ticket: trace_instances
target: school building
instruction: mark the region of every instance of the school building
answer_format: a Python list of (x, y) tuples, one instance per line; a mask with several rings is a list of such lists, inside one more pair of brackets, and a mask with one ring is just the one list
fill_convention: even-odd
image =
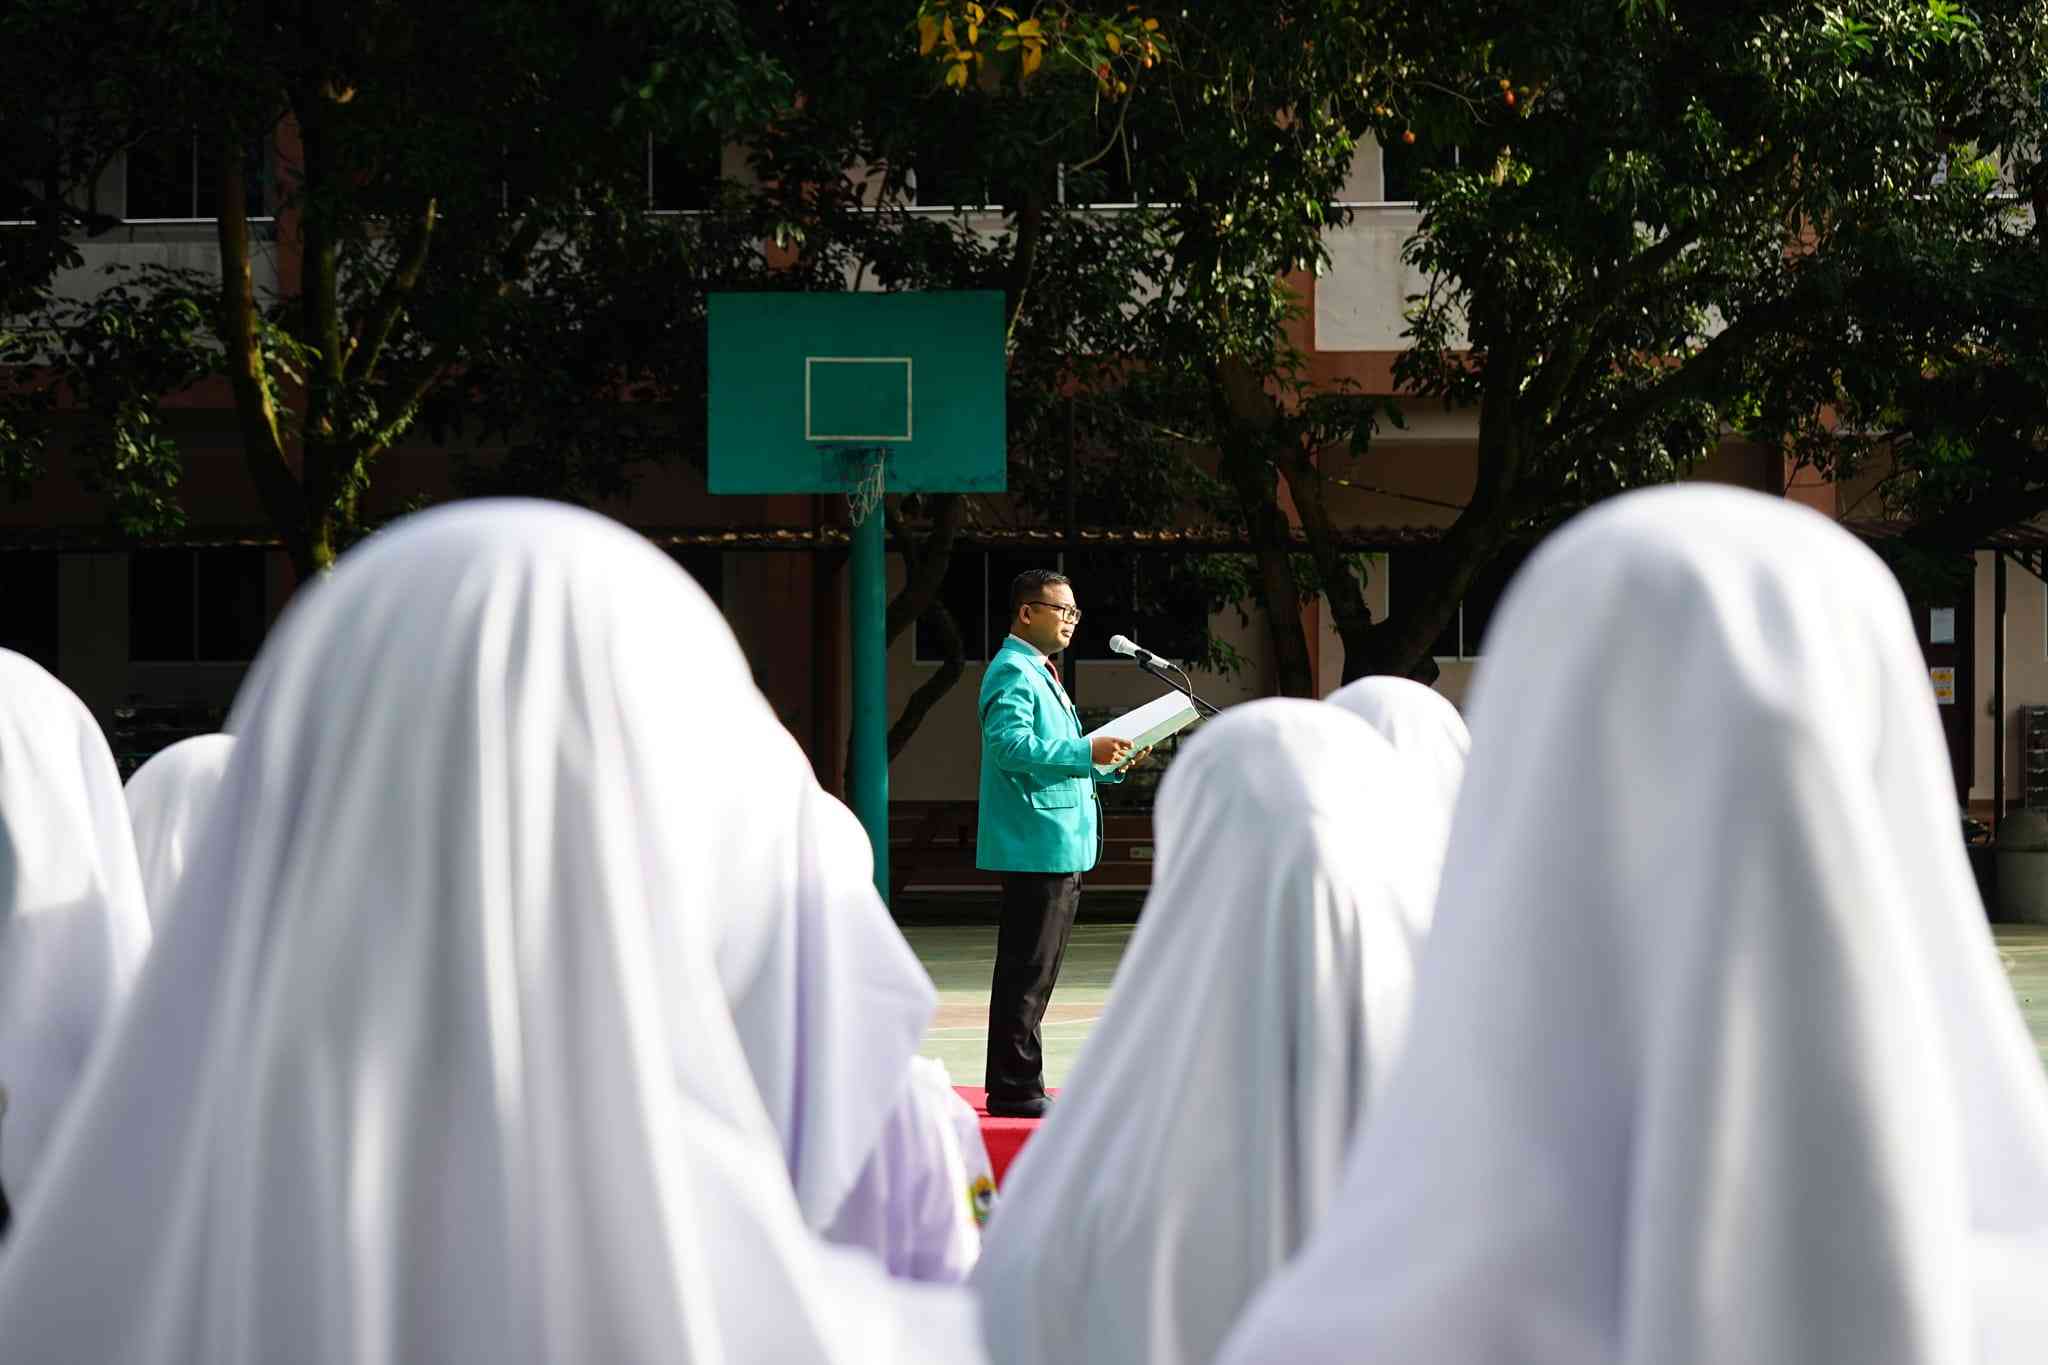
[[(87, 700), (131, 763), (178, 733), (216, 725), (267, 628), (292, 591), (292, 572), (244, 471), (227, 388), (211, 383), (175, 397), (169, 420), (188, 458), (180, 495), (190, 523), (179, 544), (133, 549), (111, 530), (104, 505), (59, 458), (26, 499), (0, 504), (0, 644), (40, 659)], [(768, 698), (835, 788), (846, 747), (845, 499), (818, 495), (713, 497), (680, 461), (647, 475), (628, 501), (599, 508), (663, 544), (720, 603)], [(1988, 809), (1993, 791), (1997, 564), (2005, 559), (2005, 792), (2014, 801), (2029, 795), (2024, 708), (2048, 702), (2048, 594), (2040, 574), (2048, 534), (2020, 526), (1977, 553), (1975, 580), (1950, 600), (1913, 604), (1950, 737), (1960, 796)], [(948, 847), (977, 791), (976, 701), (982, 661), (1001, 632), (1008, 578), (1025, 566), (1060, 566), (1067, 537), (991, 497), (958, 544), (944, 594), (968, 642), (966, 674), (929, 714), (890, 772), (908, 838)], [(1318, 379), (1350, 378), (1383, 394), (1402, 343), (1404, 299), (1423, 285), (1400, 257), (1418, 216), (1393, 167), (1366, 146), (1349, 185), (1353, 221), (1329, 232), (1330, 272), (1295, 280), (1308, 305), (1298, 338)], [(1330, 490), (1333, 515), (1376, 554), (1367, 596), (1376, 617), (1400, 606), (1402, 547), (1427, 542), (1469, 494), (1474, 472), (1474, 417), (1408, 402), (1406, 428), (1384, 433), (1362, 457), (1326, 451), (1326, 468), (1350, 483)], [(82, 244), (86, 264), (64, 286), (81, 292), (103, 287), (102, 266), (156, 264), (217, 272), (220, 256), (199, 193), (196, 148), (182, 162), (174, 152), (110, 166), (98, 200), (128, 225)], [(1103, 646), (1118, 631), (1171, 655), (1191, 623), (1141, 620), (1119, 610), (1115, 583), (1075, 582), (1087, 619), (1068, 674), (1084, 712), (1108, 714), (1156, 695), (1159, 685)], [(1802, 501), (1878, 536), (1887, 528), (1857, 523), (1860, 490), (1790, 470), (1778, 452), (1730, 440), (1694, 474)], [(449, 452), (419, 440), (380, 459), (364, 505), (372, 517), (453, 494)], [(1437, 645), (1441, 690), (1458, 701), (1483, 658), (1485, 625), (1507, 577), (1505, 568), (1483, 577)], [(1269, 647), (1255, 605), (1206, 623), (1248, 661), (1235, 676), (1197, 675), (1198, 690), (1220, 705), (1273, 692)], [(1223, 532), (1194, 526), (1080, 530), (1089, 553), (1120, 549), (1131, 558), (1235, 549)], [(891, 705), (897, 709), (939, 665), (927, 633), (911, 629), (891, 649)], [(1325, 691), (1340, 679), (1342, 648), (1319, 603), (1304, 610), (1318, 677)], [(258, 260), (259, 287), (289, 286), (291, 262), (272, 251)], [(1120, 858), (1141, 865), (1149, 842), (1140, 824), (1122, 821)], [(666, 182), (650, 157), (650, 203), (688, 205), (690, 194)], [(938, 881), (972, 863), (956, 850), (930, 860)], [(2034, 779), (2048, 801), (2048, 770)]]

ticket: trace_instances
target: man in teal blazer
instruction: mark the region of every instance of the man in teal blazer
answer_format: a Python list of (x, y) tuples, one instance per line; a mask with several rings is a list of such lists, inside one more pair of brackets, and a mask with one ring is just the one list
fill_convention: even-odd
[(1010, 633), (987, 667), (980, 693), (981, 758), (976, 866), (1002, 873), (1001, 917), (991, 993), (986, 1079), (990, 1114), (1040, 1117), (1048, 1105), (1043, 1079), (1041, 1026), (1077, 910), (1081, 875), (1095, 865), (1099, 853), (1101, 818), (1095, 785), (1121, 775), (1098, 775), (1095, 764), (1119, 763), (1131, 756), (1129, 743), (1106, 737), (1088, 741), (1051, 656), (1067, 648), (1080, 617), (1069, 579), (1050, 570), (1027, 570), (1012, 583)]

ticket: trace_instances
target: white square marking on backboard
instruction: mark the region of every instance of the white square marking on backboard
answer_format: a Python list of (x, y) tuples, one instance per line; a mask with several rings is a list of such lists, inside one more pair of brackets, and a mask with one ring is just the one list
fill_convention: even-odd
[[(906, 356), (875, 357), (807, 356), (804, 394), (806, 439), (812, 441), (849, 442), (868, 441), (911, 441), (913, 437), (914, 415), (912, 380), (912, 359)], [(813, 367), (822, 364), (896, 364), (902, 366), (905, 389), (905, 429), (900, 433), (822, 433), (815, 430), (813, 424), (811, 371)]]

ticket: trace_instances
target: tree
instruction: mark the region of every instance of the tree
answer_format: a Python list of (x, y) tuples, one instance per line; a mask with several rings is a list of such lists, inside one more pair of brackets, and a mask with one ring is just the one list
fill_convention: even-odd
[(1942, 165), (1915, 194), (1923, 212), (1908, 231), (1892, 224), (1835, 253), (1829, 280), (1854, 324), (1794, 351), (1782, 382), (1764, 395), (1752, 420), (1756, 430), (1833, 479), (1868, 479), (1874, 497), (1861, 511), (1911, 522), (1909, 534), (1886, 544), (1896, 559), (1917, 551), (1908, 573), (1950, 565), (1998, 531), (2048, 510), (2048, 356), (2043, 353), (2041, 320), (2048, 315), (2048, 118), (2048, 13), (2025, 3), (1977, 7), (1991, 60), (1971, 94), (1946, 110), (1937, 131), (1950, 144)]
[[(54, 280), (84, 263), (79, 243), (119, 224), (99, 200), (101, 177), (119, 155), (176, 127), (184, 113), (163, 91), (159, 68), (164, 54), (190, 45), (198, 18), (185, 6), (135, 7), (120, 23), (104, 24), (94, 7), (58, 0), (0, 8), (0, 366), (34, 365), (43, 359), (46, 339), (38, 329), (17, 327), (14, 320), (44, 309)], [(48, 385), (0, 382), (0, 478), (18, 498), (41, 471), (56, 392)], [(174, 340), (165, 348), (138, 359), (139, 382), (180, 381), (192, 360)], [(77, 319), (95, 349), (110, 350), (123, 334), (116, 309), (83, 311)], [(85, 402), (98, 437), (104, 441), (110, 416), (123, 411), (123, 385), (97, 384)], [(111, 491), (123, 498), (122, 516), (148, 518), (154, 492), (119, 478)], [(151, 100), (107, 98), (109, 91), (153, 91)], [(160, 316), (149, 330), (155, 336), (176, 319)]]
[[(913, 13), (875, 0), (843, 1), (757, 10), (755, 41), (782, 56), (804, 96), (796, 110), (755, 134), (751, 161), (771, 220), (783, 227), (808, 271), (843, 282), (893, 289), (998, 289), (1006, 298), (1011, 471), (1049, 463), (1047, 412), (1076, 373), (1096, 362), (1070, 343), (1077, 327), (1106, 326), (1128, 296), (1129, 281), (1108, 292), (1090, 286), (1091, 262), (1076, 244), (1093, 238), (1094, 225), (1058, 192), (1064, 175), (1077, 190), (1115, 141), (1114, 104), (1098, 105), (1099, 68), (1118, 70), (1127, 97), (1159, 22), (1129, 8), (1101, 16), (1082, 6), (1048, 2), (1026, 19), (1005, 5), (926, 5)], [(906, 584), (887, 606), (886, 635), (892, 641), (921, 618), (930, 621), (946, 651), (941, 667), (921, 684), (889, 731), (892, 760), (964, 670), (962, 635), (940, 596), (955, 539), (974, 512), (958, 494), (888, 500), (890, 538), (907, 565)], [(928, 207), (944, 174), (950, 213), (913, 212), (920, 184)], [(993, 210), (1002, 227), (991, 232), (978, 210)]]
[[(964, 91), (925, 65), (917, 27), (901, 6), (874, 0), (750, 10), (745, 43), (774, 54), (803, 98), (745, 133), (750, 174), (727, 182), (708, 212), (676, 220), (608, 210), (575, 217), (538, 247), (524, 286), (501, 306), (470, 351), (462, 383), (442, 386), (423, 413), (436, 439), (481, 449), (462, 463), (464, 491), (525, 493), (582, 500), (626, 492), (640, 467), (670, 457), (704, 465), (705, 296), (714, 289), (1000, 289), (1007, 295), (1012, 480), (1043, 509), (1062, 500), (1034, 471), (1060, 469), (1070, 426), (1089, 440), (1099, 407), (1069, 425), (1062, 393), (1080, 371), (1107, 364), (1093, 355), (1129, 300), (1136, 265), (1125, 259), (1105, 275), (1104, 262), (1123, 248), (1113, 225), (1058, 201), (1053, 191), (1069, 163), (1077, 190), (1114, 139), (1114, 122), (1093, 107), (1096, 79), (1068, 79), (1114, 33), (1145, 34), (1144, 20), (1121, 13), (1042, 47), (1057, 54), (1030, 90), (978, 80)], [(891, 497), (885, 509), (892, 542), (910, 572), (886, 612), (890, 640), (923, 618), (946, 644), (946, 658), (890, 727), (892, 758), (964, 671), (964, 643), (940, 596), (957, 535), (985, 512), (954, 495)], [(922, 174), (927, 200), (944, 164), (957, 185), (950, 197), (970, 211), (1001, 198), (1002, 230), (989, 231), (989, 213), (913, 211), (914, 180)], [(1171, 516), (1171, 501), (1133, 513), (1141, 524)]]
[[(13, 354), (55, 358), (42, 373), (49, 386), (120, 393), (116, 440), (93, 451), (107, 483), (154, 485), (141, 504), (174, 519), (177, 460), (160, 435), (138, 442), (160, 402), (159, 373), (136, 375), (131, 354), (211, 355), (232, 389), (245, 458), (262, 503), (302, 576), (322, 570), (360, 529), (359, 497), (375, 461), (412, 426), (424, 402), (464, 374), (474, 347), (518, 298), (549, 245), (585, 215), (643, 203), (648, 138), (680, 143), (760, 121), (789, 94), (780, 69), (746, 44), (728, 0), (611, 0), (574, 12), (527, 0), (476, 0), (426, 8), (376, 0), (283, 6), (227, 3), (198, 12), (147, 74), (126, 73), (92, 94), (92, 107), (135, 112), (158, 102), (178, 115), (171, 124), (210, 153), (222, 268), (218, 281), (161, 273), (131, 276), (127, 293), (84, 308), (55, 299), (15, 340)], [(280, 189), (280, 218), (297, 226), (275, 245), (298, 284), (274, 300), (258, 295), (244, 149), (276, 137), (298, 145)], [(24, 24), (60, 43), (84, 20), (73, 5), (32, 5)], [(148, 24), (147, 5), (93, 18), (95, 31)], [(148, 461), (123, 458), (139, 445)]]
[[(1154, 436), (1119, 473), (1145, 479), (1163, 444), (1178, 465), (1180, 502), (1236, 525), (1253, 551), (1246, 588), (1262, 606), (1282, 692), (1311, 696), (1316, 688), (1300, 606), (1321, 591), (1348, 643), (1367, 623), (1361, 558), (1344, 552), (1314, 493), (1319, 449), (1336, 438), (1366, 440), (1390, 409), (1373, 397), (1308, 381), (1303, 353), (1287, 337), (1301, 307), (1284, 277), (1328, 262), (1322, 234), (1347, 216), (1337, 206), (1371, 104), (1387, 96), (1391, 57), (1373, 5), (1347, 0), (1288, 0), (1284, 3), (1217, 4), (1184, 11), (1115, 55), (1136, 56), (1147, 79), (1134, 83), (1114, 66), (1089, 72), (1099, 97), (1114, 104), (1116, 140), (1109, 150), (1137, 207), (1118, 216), (1131, 243), (1114, 349), (1117, 370), (1086, 390), (1095, 403), (1120, 406), (1126, 428), (1147, 427)], [(1282, 504), (1283, 488), (1292, 493), (1310, 532), (1305, 554)]]
[[(1866, 0), (1837, 7), (1591, 0), (1532, 6), (1489, 0), (1207, 6), (1174, 21), (1164, 78), (1131, 102), (1123, 126), (1164, 152), (1146, 160), (1163, 251), (1158, 293), (1134, 313), (1130, 357), (1143, 371), (1153, 417), (1218, 452), (1217, 471), (1257, 556), (1257, 579), (1284, 691), (1312, 691), (1297, 603), (1321, 591), (1345, 646), (1344, 676), (1418, 668), (1474, 578), (1506, 548), (1602, 496), (1685, 472), (1854, 322), (1842, 281), (1874, 249), (1901, 236), (1932, 241), (1946, 220), (1922, 190), (2011, 47), (2024, 7), (1994, 6), (2011, 20), (1990, 35), (1969, 12), (1940, 0)], [(1324, 262), (1322, 239), (1359, 138), (1367, 134), (1439, 168), (1421, 179), (1422, 222), (1406, 253), (1431, 283), (1411, 307), (1412, 343), (1395, 372), (1409, 393), (1476, 414), (1478, 463), (1472, 496), (1432, 551), (1413, 555), (1399, 612), (1374, 622), (1325, 496), (1324, 456), (1333, 446), (1359, 449), (1392, 413), (1365, 395), (1311, 385), (1285, 332), (1296, 306), (1280, 276)], [(1282, 491), (1294, 505), (1307, 554), (1297, 553)], [(2020, 90), (2041, 73), (2023, 62), (2006, 84)]]
[(1859, 324), (1841, 281), (1870, 267), (1870, 251), (1903, 236), (1927, 240), (1944, 225), (1948, 201), (1924, 191), (1949, 148), (1948, 134), (2003, 59), (1971, 13), (1941, 0), (1862, 0), (1837, 6), (1577, 0), (1539, 7), (1476, 0), (1432, 1), (1390, 15), (1401, 60), (1396, 96), (1374, 112), (1382, 138), (1459, 151), (1456, 164), (1424, 178), (1421, 227), (1406, 250), (1431, 283), (1412, 311), (1414, 343), (1395, 371), (1411, 390), (1478, 414), (1477, 476), (1471, 499), (1415, 574), (1418, 589), (1389, 621), (1372, 626), (1345, 672), (1405, 669), (1449, 619), (1468, 585), (1510, 540), (1623, 488), (1674, 478), (1718, 443), (1725, 426), (1750, 424), (1768, 396)]
[(30, 310), (59, 271), (79, 266), (78, 239), (110, 229), (119, 221), (102, 209), (96, 191), (100, 175), (121, 152), (170, 125), (177, 113), (162, 100), (131, 102), (101, 98), (106, 88), (142, 87), (166, 52), (186, 45), (196, 18), (183, 6), (139, 7), (120, 24), (103, 24), (94, 8), (72, 0), (45, 0), (0, 9), (0, 318)]
[(573, 218), (536, 248), (532, 271), (472, 345), (461, 383), (443, 386), (422, 409), (422, 426), (454, 458), (457, 490), (465, 495), (534, 496), (584, 503), (627, 497), (644, 471), (673, 462), (706, 467), (707, 301), (713, 291), (831, 286), (809, 262), (770, 263), (759, 247), (771, 228), (750, 211), (744, 195), (727, 186), (712, 210), (684, 215), (654, 214), (614, 204)]

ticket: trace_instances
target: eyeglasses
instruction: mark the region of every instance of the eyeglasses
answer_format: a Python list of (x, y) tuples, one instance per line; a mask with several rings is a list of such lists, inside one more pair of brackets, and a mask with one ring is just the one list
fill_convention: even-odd
[(1082, 616), (1080, 609), (1062, 604), (1037, 600), (1030, 600), (1020, 605), (1036, 605), (1050, 609), (1059, 614), (1062, 619), (1071, 624), (1078, 624)]

